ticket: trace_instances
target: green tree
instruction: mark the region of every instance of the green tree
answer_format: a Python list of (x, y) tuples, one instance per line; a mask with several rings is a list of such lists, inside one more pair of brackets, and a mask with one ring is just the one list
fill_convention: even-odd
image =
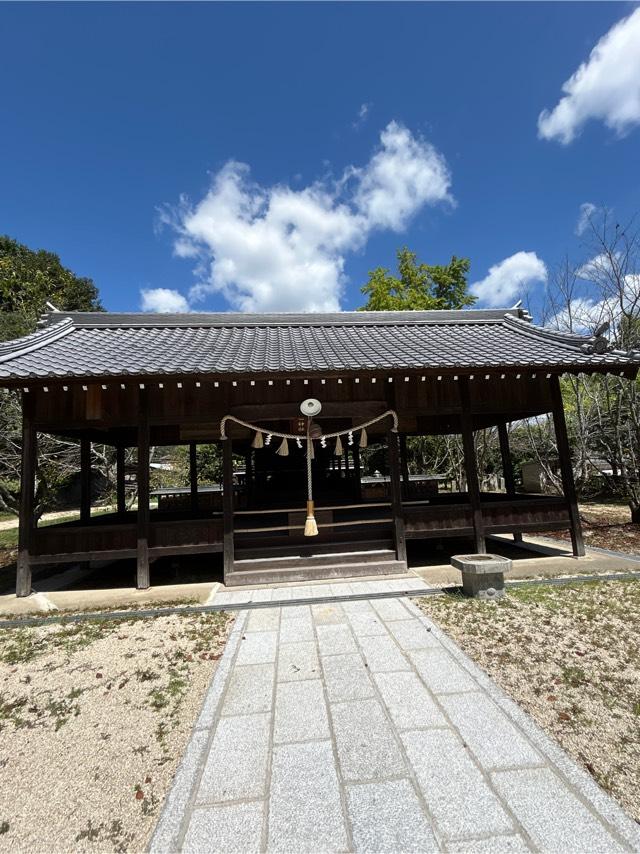
[(467, 276), (470, 266), (470, 259), (453, 256), (448, 265), (431, 265), (417, 261), (417, 255), (405, 246), (397, 251), (398, 267), (398, 276), (392, 275), (388, 268), (378, 267), (369, 273), (369, 281), (360, 289), (367, 297), (367, 302), (360, 310), (383, 311), (408, 310), (460, 309), (475, 303), (476, 297), (467, 292)]
[[(48, 301), (61, 310), (89, 311), (102, 310), (96, 286), (91, 279), (79, 277), (62, 265), (57, 255), (43, 250), (35, 251), (7, 236), (0, 235), (0, 341), (20, 337), (34, 331)], [(0, 510), (17, 512), (20, 486), (21, 413), (19, 399), (14, 391), (0, 390)], [(36, 514), (55, 506), (61, 491), (78, 467), (78, 444), (41, 433), (36, 496)], [(103, 470), (102, 459), (94, 447), (92, 464)]]
[(91, 279), (77, 276), (70, 270), (64, 267), (56, 254), (43, 250), (35, 251), (7, 236), (0, 236), (0, 340), (6, 340), (34, 332), (39, 317), (46, 309), (47, 300), (61, 310), (72, 311), (91, 311), (102, 310), (97, 288)]

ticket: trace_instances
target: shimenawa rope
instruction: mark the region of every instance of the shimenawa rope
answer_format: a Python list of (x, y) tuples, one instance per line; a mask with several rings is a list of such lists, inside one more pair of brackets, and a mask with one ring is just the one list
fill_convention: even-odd
[[(366, 446), (366, 428), (388, 417), (392, 417), (393, 425), (391, 431), (395, 433), (398, 427), (398, 416), (394, 410), (387, 410), (381, 415), (373, 418), (355, 427), (320, 435), (316, 437), (311, 437), (311, 417), (307, 417), (306, 444), (307, 492), (307, 514), (304, 530), (304, 536), (314, 536), (318, 534), (317, 524), (315, 519), (312, 480), (312, 460), (314, 456), (313, 445), (314, 439), (320, 441), (324, 448), (326, 439), (337, 438), (336, 451), (338, 455), (342, 454), (341, 436), (348, 435), (352, 444), (352, 433), (361, 431), (360, 447)], [(256, 433), (252, 445), (256, 448), (262, 448), (265, 444), (262, 440), (263, 435), (267, 436), (267, 445), (273, 437), (278, 437), (284, 441), (276, 453), (288, 454), (288, 448), (285, 444), (286, 440), (291, 439), (299, 442), (301, 437), (297, 434), (285, 433), (267, 429), (230, 415), (223, 417), (220, 423), (220, 434), (222, 440), (227, 440), (226, 429), (226, 421), (232, 421)]]

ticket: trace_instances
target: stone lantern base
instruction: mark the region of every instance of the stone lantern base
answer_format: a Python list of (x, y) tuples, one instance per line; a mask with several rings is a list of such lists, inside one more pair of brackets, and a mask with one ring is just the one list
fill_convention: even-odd
[(450, 564), (461, 571), (463, 592), (470, 597), (486, 600), (494, 600), (504, 597), (504, 574), (511, 569), (512, 563), (510, 559), (495, 554), (469, 554), (452, 556)]

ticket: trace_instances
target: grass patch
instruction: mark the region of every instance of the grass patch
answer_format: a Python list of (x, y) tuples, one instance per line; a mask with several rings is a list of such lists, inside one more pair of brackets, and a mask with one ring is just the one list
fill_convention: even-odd
[(0, 549), (5, 551), (18, 549), (18, 527), (2, 530), (0, 530)]

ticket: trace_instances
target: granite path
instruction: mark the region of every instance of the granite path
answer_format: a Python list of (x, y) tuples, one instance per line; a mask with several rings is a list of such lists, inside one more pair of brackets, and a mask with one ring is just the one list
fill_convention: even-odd
[[(332, 851), (421, 852), (519, 851), (586, 852), (640, 851), (639, 827), (481, 670), (406, 597), (313, 603), (314, 597), (369, 589), (362, 583), (292, 588), (288, 598), (309, 598), (308, 604), (290, 605), (281, 597), (270, 606), (240, 611), (149, 846), (153, 852), (328, 852)], [(253, 601), (273, 599), (273, 590), (253, 591)]]

